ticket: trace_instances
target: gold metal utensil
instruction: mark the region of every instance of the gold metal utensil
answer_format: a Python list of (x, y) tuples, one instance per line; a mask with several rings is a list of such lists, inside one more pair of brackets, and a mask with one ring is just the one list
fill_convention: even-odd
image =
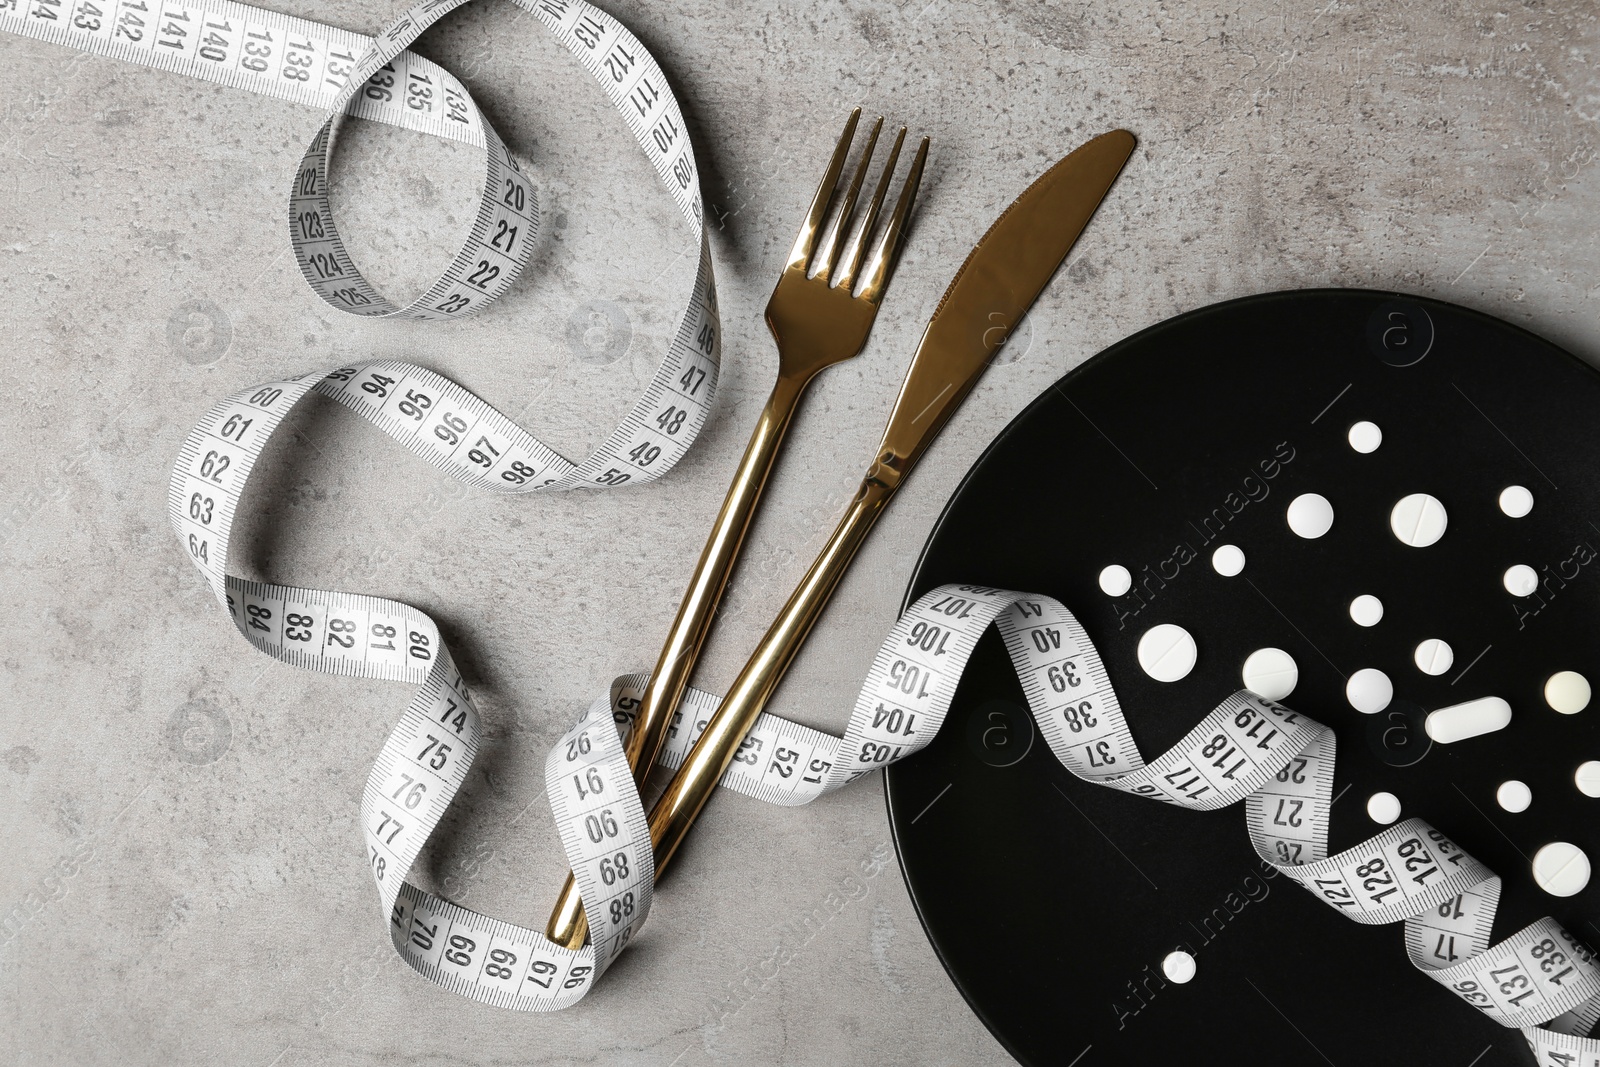
[[(863, 348), (883, 296), (925, 164), (929, 141), (923, 138), (886, 226), (866, 254), (907, 132), (901, 127), (864, 217), (853, 212), (884, 120), (875, 121), (861, 159), (847, 188), (837, 189), (861, 114), (859, 107), (850, 116), (767, 306), (766, 318), (779, 348), (779, 374), (738, 468), (640, 704), (624, 749), (640, 788), (655, 761), (692, 672), (787, 429), (808, 384), (824, 368), (855, 357)], [(589, 928), (570, 872), (546, 929), (550, 939), (569, 948), (582, 947)], [(837, 221), (818, 242), (837, 192)]]
[(974, 384), (976, 378), (1058, 268), (1130, 156), (1136, 141), (1128, 131), (1118, 130), (1093, 139), (1053, 166), (1005, 211), (975, 247), (942, 298), (920, 342), (875, 457), (847, 513), (752, 656), (651, 813), (649, 820), (657, 877), (667, 866), (785, 673), (857, 551), (896, 489)]

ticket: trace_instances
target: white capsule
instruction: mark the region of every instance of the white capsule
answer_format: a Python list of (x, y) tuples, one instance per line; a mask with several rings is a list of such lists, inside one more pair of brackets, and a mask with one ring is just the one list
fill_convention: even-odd
[(1448, 744), (1498, 731), (1508, 726), (1512, 718), (1511, 706), (1502, 698), (1489, 696), (1446, 707), (1429, 713), (1424, 722), (1425, 733), (1436, 742)]
[(1396, 503), (1391, 511), (1390, 522), (1392, 532), (1403, 543), (1413, 547), (1427, 547), (1436, 543), (1443, 535), (1447, 526), (1447, 515), (1443, 505), (1438, 499), (1428, 494), (1417, 493), (1408, 495)]

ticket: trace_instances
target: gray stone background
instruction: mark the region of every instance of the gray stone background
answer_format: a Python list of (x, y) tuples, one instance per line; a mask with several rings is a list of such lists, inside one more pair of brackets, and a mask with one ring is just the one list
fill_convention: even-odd
[[(364, 322), (329, 311), (306, 290), (285, 247), (282, 206), (293, 169), (321, 117), (291, 105), (0, 36), (0, 264), (5, 265), (0, 368), (0, 656), (0, 1062), (21, 1063), (364, 1064), (1006, 1062), (929, 951), (892, 859), (880, 785), (872, 778), (799, 811), (719, 797), (666, 884), (642, 939), (585, 1003), (557, 1016), (525, 1017), (461, 1001), (415, 978), (391, 956), (360, 855), (356, 810), (368, 764), (408, 695), (402, 687), (301, 673), (258, 656), (230, 630), (168, 530), (163, 489), (182, 435), (214, 400), (243, 386), (360, 357), (409, 357), (463, 382), (574, 458), (603, 436), (648, 376), (683, 303), (685, 229), (600, 93), (533, 21), (506, 4), (479, 4), (449, 19), (418, 46), (461, 76), (537, 179), (546, 213), (543, 256), (504, 301), (460, 326)], [(503, 500), (464, 493), (341, 409), (305, 404), (252, 488), (234, 562), (242, 573), (408, 599), (441, 620), (484, 710), (492, 741), (420, 875), (476, 909), (537, 926), (563, 869), (540, 783), (545, 749), (615, 673), (648, 668), (776, 365), (759, 313), (845, 112), (856, 103), (934, 137), (934, 155), (906, 252), (866, 353), (820, 380), (797, 424), (698, 682), (725, 687), (854, 488), (920, 329), (957, 264), (1000, 209), (1047, 164), (1092, 134), (1122, 124), (1142, 139), (1127, 172), (1004, 360), (989, 372), (880, 526), (780, 694), (775, 711), (838, 730), (935, 515), (985, 441), (1050, 381), (1114, 340), (1183, 310), (1256, 291), (1324, 285), (1395, 287), (1503, 315), (1596, 360), (1600, 36), (1594, 3), (957, 3), (953, 2), (606, 4), (648, 44), (674, 80), (698, 146), (722, 297), (725, 367), (717, 412), (696, 449), (665, 482), (639, 490)], [(478, 162), (470, 150), (354, 123), (336, 166), (340, 210), (359, 261), (391, 295), (413, 293), (445, 264), (465, 224)], [(374, 34), (405, 7), (401, 0), (301, 1), (291, 12)]]

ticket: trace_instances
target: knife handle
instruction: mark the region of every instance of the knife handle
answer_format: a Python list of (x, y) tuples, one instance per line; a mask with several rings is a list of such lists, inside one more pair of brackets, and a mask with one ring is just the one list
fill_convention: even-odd
[(649, 820), (656, 875), (660, 877), (770, 699), (857, 552), (893, 494), (894, 488), (870, 477), (865, 480), (840, 523), (760, 643), (651, 812)]
[[(667, 735), (667, 731), (714, 621), (714, 617), (783, 440), (810, 377), (780, 374), (752, 434), (643, 695), (624, 749), (638, 787), (642, 789)], [(573, 878), (569, 871), (547, 925), (548, 938), (571, 949), (581, 948), (588, 934), (588, 925)]]

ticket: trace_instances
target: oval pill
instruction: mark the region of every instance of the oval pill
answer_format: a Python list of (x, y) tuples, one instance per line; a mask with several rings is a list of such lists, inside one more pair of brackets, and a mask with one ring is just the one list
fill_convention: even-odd
[(1429, 712), (1424, 724), (1426, 733), (1436, 742), (1448, 744), (1497, 731), (1507, 727), (1513, 715), (1510, 706), (1503, 698), (1488, 696)]

